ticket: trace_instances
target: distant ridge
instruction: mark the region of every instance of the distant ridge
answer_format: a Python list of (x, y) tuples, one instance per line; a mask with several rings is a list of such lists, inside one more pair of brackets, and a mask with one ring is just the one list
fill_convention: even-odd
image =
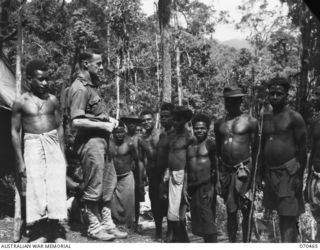
[(252, 47), (249, 42), (243, 39), (231, 39), (229, 40), (228, 40), (221, 42), (224, 46), (225, 45), (236, 48), (237, 49), (245, 48), (251, 50), (252, 48)]

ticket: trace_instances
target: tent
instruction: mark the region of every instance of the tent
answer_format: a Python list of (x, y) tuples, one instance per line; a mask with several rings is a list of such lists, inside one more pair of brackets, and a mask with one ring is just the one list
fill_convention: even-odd
[[(14, 206), (13, 205), (13, 198), (14, 192), (7, 181), (4, 180), (4, 176), (8, 176), (8, 173), (13, 173), (15, 165), (15, 161), (13, 149), (11, 141), (11, 110), (14, 99), (16, 95), (16, 88), (14, 71), (12, 69), (8, 61), (4, 55), (0, 53), (0, 117), (1, 121), (0, 124), (0, 207), (4, 208), (8, 206), (10, 207)], [(5, 204), (5, 206), (1, 206), (1, 204)]]
[(1, 76), (0, 81), (0, 107), (3, 109), (11, 110), (12, 105), (16, 94), (15, 85), (15, 78), (14, 73), (8, 62), (8, 61), (5, 56), (0, 54), (0, 72)]

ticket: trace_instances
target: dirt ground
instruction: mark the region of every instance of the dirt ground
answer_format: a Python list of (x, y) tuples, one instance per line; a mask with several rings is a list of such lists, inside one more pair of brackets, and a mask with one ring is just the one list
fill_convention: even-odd
[[(154, 239), (155, 229), (154, 223), (150, 209), (150, 202), (148, 198), (148, 194), (146, 191), (145, 202), (141, 203), (139, 222), (139, 233), (137, 233), (132, 230), (128, 230), (128, 239), (120, 239), (112, 242), (127, 243), (159, 243)], [(90, 243), (101, 242), (99, 241), (86, 238), (86, 230), (84, 225), (75, 223), (71, 224), (65, 223), (64, 227), (65, 227), (67, 234), (67, 240), (71, 243)], [(6, 217), (0, 218), (0, 243), (12, 243), (13, 227), (13, 218), (9, 216), (4, 216)], [(218, 243), (228, 243), (228, 238), (226, 234), (225, 223), (225, 217), (220, 215), (217, 219), (218, 239)], [(203, 243), (203, 238), (193, 235), (191, 231), (191, 225), (190, 216), (189, 214), (187, 225), (187, 229), (189, 237), (191, 243)], [(276, 241), (269, 240), (265, 237), (261, 237), (259, 241), (253, 234), (252, 242), (274, 242)], [(164, 240), (167, 224), (164, 218), (163, 226), (163, 230), (164, 234), (163, 238)], [(239, 226), (238, 239), (238, 243), (242, 239), (241, 232), (241, 226)], [(23, 236), (20, 242), (24, 243), (28, 242), (28, 237)], [(222, 207), (218, 210), (224, 210)]]
[[(155, 232), (154, 223), (152, 220), (147, 220), (142, 218), (140, 225), (141, 232), (138, 234), (130, 230), (129, 235), (127, 239), (116, 240), (112, 242), (127, 243), (149, 243), (156, 242), (153, 236)], [(65, 225), (67, 233), (67, 240), (71, 243), (89, 243), (100, 242), (96, 240), (88, 240), (85, 234), (85, 226), (78, 224), (67, 225), (69, 224)], [(13, 218), (9, 217), (6, 217), (0, 220), (0, 243), (12, 243), (13, 222)], [(202, 238), (194, 236), (191, 232), (190, 227), (188, 227), (188, 232), (191, 242), (199, 243), (203, 242)], [(28, 242), (28, 238), (24, 235), (20, 242), (24, 243)], [(166, 230), (166, 222), (164, 222), (163, 225), (164, 233)], [(226, 241), (226, 239), (222, 237), (219, 237), (219, 241)]]

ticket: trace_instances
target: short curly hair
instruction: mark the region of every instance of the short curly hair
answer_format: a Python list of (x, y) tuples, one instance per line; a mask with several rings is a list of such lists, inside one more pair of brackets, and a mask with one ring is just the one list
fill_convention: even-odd
[(208, 115), (207, 115), (203, 113), (199, 113), (195, 115), (192, 120), (192, 124), (194, 127), (196, 123), (199, 122), (203, 122), (205, 123), (207, 128), (209, 129), (211, 122), (211, 121)]
[(48, 69), (47, 64), (42, 60), (38, 59), (34, 59), (34, 60), (29, 61), (26, 66), (26, 75), (29, 77), (33, 77), (35, 73), (35, 71), (39, 70), (43, 71), (47, 71)]
[(141, 117), (145, 115), (150, 115), (148, 114), (152, 115), (155, 113), (150, 109), (145, 109), (141, 111), (143, 112), (140, 113), (140, 117)]
[(286, 91), (288, 91), (290, 87), (290, 85), (288, 79), (284, 77), (282, 77), (276, 76), (278, 77), (275, 77), (269, 80), (267, 84), (267, 87), (269, 90), (272, 86), (279, 85), (284, 87)]

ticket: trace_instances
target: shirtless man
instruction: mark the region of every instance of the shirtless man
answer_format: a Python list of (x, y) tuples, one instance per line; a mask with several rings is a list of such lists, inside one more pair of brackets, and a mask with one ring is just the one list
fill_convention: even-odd
[(162, 103), (160, 111), (160, 123), (163, 130), (160, 135), (158, 144), (157, 149), (157, 165), (156, 169), (157, 173), (157, 192), (160, 196), (159, 203), (157, 207), (157, 214), (155, 219), (157, 222), (157, 229), (160, 239), (162, 236), (162, 223), (163, 217), (167, 216), (168, 202), (167, 196), (168, 186), (168, 181), (163, 181), (164, 172), (168, 167), (168, 163), (169, 147), (170, 137), (174, 134), (173, 121), (173, 117), (172, 113), (174, 106), (170, 103)]
[[(46, 63), (40, 60), (32, 60), (26, 66), (26, 73), (28, 82), (30, 87), (30, 91), (25, 93), (14, 102), (12, 110), (12, 140), (16, 156), (18, 171), (21, 178), (26, 178), (26, 224), (34, 224), (29, 242), (42, 243), (49, 241), (53, 241), (57, 243), (65, 242), (65, 235), (60, 231), (58, 221), (67, 218), (66, 191), (66, 165), (64, 155), (63, 130), (60, 121), (58, 100), (48, 92), (48, 76)], [(20, 130), (23, 130), (23, 145), (21, 139)], [(22, 153), (22, 145), (24, 149)]]
[(277, 210), (279, 217), (279, 222), (281, 238), (282, 242), (296, 242), (298, 233), (297, 219), (304, 210), (304, 206), (302, 196), (302, 188), (303, 174), (305, 167), (307, 154), (306, 153), (306, 128), (304, 120), (300, 114), (290, 109), (287, 105), (287, 101), (289, 86), (288, 79), (277, 77), (270, 80), (268, 84), (269, 94), (269, 101), (273, 109), (270, 113), (265, 114), (263, 118), (264, 122), (262, 133), (262, 179), (265, 183), (263, 203), (264, 207), (271, 210)]
[(245, 96), (237, 86), (229, 86), (224, 88), (223, 95), (225, 100), (226, 116), (216, 122), (214, 127), (216, 139), (217, 151), (217, 155), (219, 158), (219, 175), (221, 186), (221, 195), (225, 201), (227, 212), (227, 229), (230, 242), (236, 242), (236, 239), (238, 227), (237, 212), (240, 208), (243, 216), (242, 226), (243, 242), (246, 242), (248, 237), (248, 225), (251, 203), (249, 196), (250, 183), (252, 164), (255, 160), (257, 140), (258, 124), (256, 119), (246, 114), (243, 114), (240, 109), (242, 97)]
[[(314, 242), (320, 242), (320, 202), (319, 195), (320, 191), (318, 187), (320, 182), (320, 117), (318, 116), (311, 125), (310, 133), (311, 145), (311, 151), (309, 160), (308, 171), (307, 183), (304, 194), (305, 194), (305, 199), (310, 205), (310, 209), (314, 218), (317, 223), (317, 234)], [(312, 99), (313, 109), (318, 113), (320, 109), (320, 88), (318, 86)]]
[(215, 221), (215, 210), (211, 209), (216, 206), (216, 192), (214, 192), (214, 186), (220, 182), (217, 182), (218, 172), (215, 155), (216, 155), (215, 143), (207, 138), (210, 125), (210, 121), (209, 117), (203, 114), (197, 114), (192, 121), (194, 134), (196, 138), (196, 142), (188, 147), (187, 156), (188, 191), (191, 198), (190, 205), (192, 230), (193, 234), (203, 237), (205, 242), (217, 242), (217, 231)]
[(187, 159), (187, 147), (193, 143), (194, 139), (186, 129), (186, 124), (192, 117), (192, 111), (181, 106), (177, 106), (173, 111), (173, 125), (175, 130), (174, 134), (170, 137), (169, 146), (168, 166), (169, 176), (169, 199), (167, 220), (168, 224), (167, 242), (190, 242), (186, 231), (186, 218), (185, 214), (188, 203), (187, 186), (187, 174), (185, 170)]
[(143, 149), (143, 160), (146, 170), (149, 183), (149, 196), (151, 204), (152, 213), (155, 221), (156, 227), (156, 232), (155, 236), (156, 240), (161, 240), (161, 232), (160, 227), (162, 227), (162, 224), (159, 225), (158, 215), (159, 203), (158, 179), (161, 179), (156, 168), (157, 166), (157, 147), (159, 140), (160, 130), (154, 127), (154, 119), (152, 110), (143, 110), (140, 115), (140, 118), (145, 131), (144, 135), (142, 137), (143, 141), (148, 144), (148, 149)]
[(124, 124), (121, 120), (119, 126), (113, 130), (113, 140), (110, 140), (110, 150), (109, 152), (110, 158), (113, 162), (116, 171), (117, 177), (117, 184), (112, 198), (111, 205), (112, 216), (117, 224), (125, 224), (128, 228), (132, 228), (135, 221), (135, 199), (134, 190), (135, 188), (133, 170), (134, 165), (131, 163), (136, 162), (136, 166), (137, 164), (138, 158), (134, 143), (134, 141), (125, 139), (126, 134)]
[(145, 202), (144, 177), (144, 166), (142, 160), (141, 150), (139, 146), (139, 138), (137, 138), (141, 135), (136, 133), (136, 130), (141, 121), (139, 118), (134, 115), (131, 115), (120, 118), (125, 124), (127, 128), (127, 134), (125, 140), (129, 143), (133, 144), (135, 152), (138, 158), (137, 161), (132, 162), (133, 166), (132, 167), (134, 175), (135, 183), (135, 230), (138, 231), (138, 227), (140, 211), (140, 202)]

